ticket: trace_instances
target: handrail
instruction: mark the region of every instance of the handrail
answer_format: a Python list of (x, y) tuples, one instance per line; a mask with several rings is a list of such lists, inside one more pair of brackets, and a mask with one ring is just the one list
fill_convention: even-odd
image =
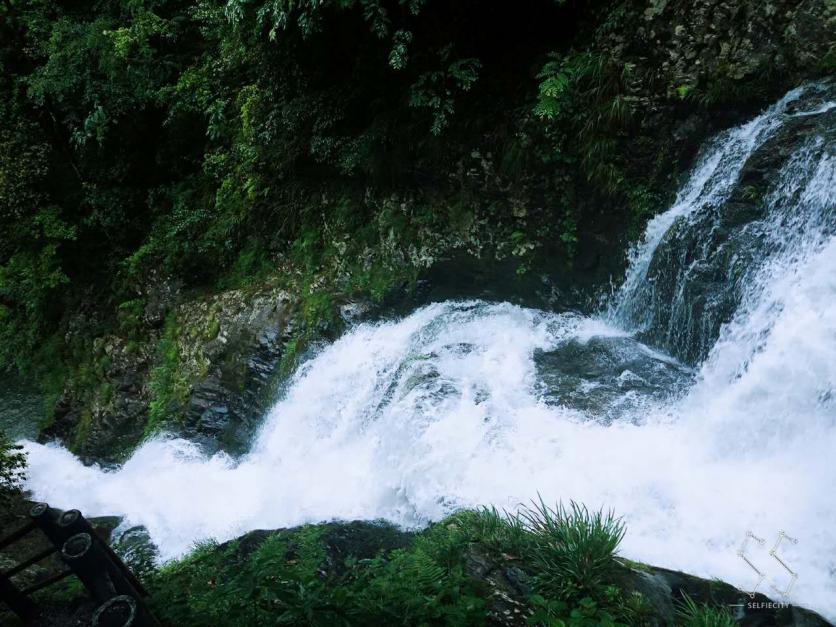
[(57, 552), (57, 547), (49, 547), (15, 566), (7, 571), (0, 573), (0, 576), (10, 578), (26, 569), (27, 568)]
[(73, 571), (70, 569), (66, 569), (50, 577), (21, 590), (21, 594), (28, 596), (46, 587), (73, 575)]
[(1, 540), (0, 541), (0, 550), (1, 550), (12, 544), (22, 538), (30, 532), (34, 530), (36, 526), (34, 522), (29, 522), (24, 526)]
[[(30, 510), (30, 522), (0, 540), (0, 549), (10, 546), (38, 528), (50, 542), (50, 547), (35, 554), (0, 574), (0, 598), (26, 623), (37, 615), (37, 608), (31, 598), (32, 594), (74, 574), (80, 580), (99, 607), (96, 614), (101, 624), (116, 624), (129, 607), (130, 627), (159, 627), (159, 623), (151, 613), (144, 600), (149, 594), (142, 584), (100, 535), (78, 510), (59, 511), (44, 503), (37, 503)], [(57, 552), (68, 568), (21, 590), (12, 581), (12, 577), (21, 573), (31, 566)]]

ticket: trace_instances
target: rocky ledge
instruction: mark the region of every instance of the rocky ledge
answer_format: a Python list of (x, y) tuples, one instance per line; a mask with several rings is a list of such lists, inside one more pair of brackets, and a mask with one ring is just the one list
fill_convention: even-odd
[[(537, 604), (538, 581), (542, 578), (542, 565), (499, 550), (489, 534), (475, 538), (456, 534), (462, 519), (457, 515), (418, 533), (406, 532), (382, 522), (329, 523), (282, 530), (253, 531), (233, 541), (218, 545), (165, 571), (155, 579), (161, 616), (173, 613), (188, 619), (191, 610), (182, 610), (203, 595), (222, 598), (245, 581), (262, 593), (298, 578), (298, 586), (324, 586), (326, 597), (337, 598), (351, 594), (351, 581), (373, 588), (377, 584), (374, 577), (358, 575), (358, 570), (393, 567), (384, 577), (408, 576), (418, 595), (426, 561), (442, 554), (444, 565), (424, 593), (436, 599), (433, 603), (456, 603), (456, 595), (466, 596), (469, 590), (483, 602), (481, 618), (461, 624), (481, 624), (506, 627), (521, 627), (534, 624), (564, 625), (560, 622), (542, 622), (532, 618)], [(759, 593), (753, 596), (728, 584), (616, 557), (608, 574), (609, 594), (624, 599), (640, 599), (641, 612), (627, 622), (652, 627), (685, 625), (682, 610), (687, 598), (700, 608), (712, 608), (731, 622), (687, 622), (691, 624), (724, 626), (736, 624), (745, 627), (826, 627), (832, 624), (814, 612), (788, 603), (776, 602)], [(389, 580), (383, 588), (385, 602), (403, 592)], [(442, 589), (457, 571), (461, 578), (456, 581), (456, 593), (447, 597)], [(216, 564), (224, 565), (208, 583), (198, 579)], [(576, 623), (586, 625), (608, 625), (607, 621)], [(431, 624), (460, 624), (444, 619)], [(269, 564), (271, 568), (259, 572), (259, 568)]]
[(137, 300), (132, 322), (144, 330), (142, 336), (132, 340), (128, 334), (99, 337), (90, 351), (95, 355), (97, 386), (93, 389), (68, 384), (57, 403), (51, 424), (41, 431), (40, 441), (60, 440), (87, 461), (110, 463), (122, 461), (144, 437), (160, 429), (198, 442), (210, 453), (222, 449), (232, 454), (244, 452), (275, 387), (272, 383), (289, 338), (294, 334), (291, 297), (284, 291), (268, 286), (226, 290), (207, 296), (182, 295), (177, 287), (161, 282)]

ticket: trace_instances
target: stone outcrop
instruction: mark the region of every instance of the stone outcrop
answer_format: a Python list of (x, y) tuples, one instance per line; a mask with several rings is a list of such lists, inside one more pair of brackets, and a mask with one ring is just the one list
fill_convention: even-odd
[[(56, 406), (53, 422), (41, 434), (41, 440), (61, 439), (89, 461), (120, 462), (149, 431), (148, 424), (152, 404), (158, 396), (170, 401), (161, 409), (161, 429), (190, 438), (204, 445), (209, 453), (223, 448), (234, 454), (244, 450), (273, 389), (270, 384), (281, 359), (284, 347), (293, 330), (290, 313), (292, 306), (290, 297), (279, 289), (268, 288), (226, 290), (214, 295), (190, 300), (174, 290), (166, 290), (164, 297), (146, 297), (146, 309), (142, 312), (143, 324), (150, 328), (144, 340), (138, 342), (114, 335), (98, 338), (93, 348), (100, 370), (95, 374), (99, 381), (93, 392), (70, 384)], [(170, 369), (164, 379), (159, 373), (160, 368)], [(155, 389), (155, 380), (165, 379), (156, 385), (167, 389)]]
[[(285, 293), (274, 289), (253, 294), (236, 290), (220, 294), (208, 300), (188, 303), (179, 309), (178, 321), (187, 336), (182, 339), (181, 363), (188, 380), (192, 381), (180, 424), (172, 427), (181, 434), (204, 445), (207, 450), (222, 448), (232, 453), (244, 452), (274, 390), (270, 385), (286, 344), (292, 335), (294, 327), (290, 314), (291, 298)], [(191, 341), (189, 333), (202, 337), (204, 341)]]
[[(626, 594), (637, 592), (643, 596), (652, 612), (642, 624), (648, 627), (677, 627), (680, 623), (677, 612), (686, 596), (697, 603), (729, 608), (740, 627), (827, 627), (831, 624), (816, 613), (794, 605), (777, 603), (762, 594), (751, 595), (723, 582), (705, 579), (677, 571), (634, 562), (624, 559), (617, 559), (616, 585)], [(487, 604), (490, 625), (497, 627), (523, 627), (529, 624), (530, 608), (528, 600), (533, 591), (531, 575), (526, 572), (526, 565), (511, 556), (495, 557), (474, 544), (465, 557), (465, 573), (478, 582)], [(402, 531), (386, 523), (355, 521), (346, 523), (327, 523), (320, 541), (325, 553), (325, 562), (320, 568), (320, 575), (325, 581), (340, 576), (346, 571), (346, 559), (363, 560), (396, 549), (407, 547), (417, 534)], [(235, 560), (243, 560), (273, 533), (294, 534), (303, 527), (287, 530), (250, 532), (235, 541), (237, 548)], [(221, 544), (216, 550), (224, 551), (228, 544)]]

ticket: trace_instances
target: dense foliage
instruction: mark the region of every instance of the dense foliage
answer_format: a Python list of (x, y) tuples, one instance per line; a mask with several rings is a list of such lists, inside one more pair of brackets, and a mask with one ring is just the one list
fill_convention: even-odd
[[(352, 529), (352, 525), (316, 525), (271, 533), (257, 532), (220, 546), (207, 543), (185, 559), (167, 566), (151, 577), (154, 607), (164, 624), (237, 626), (276, 625), (426, 625), (530, 624), (545, 627), (620, 627), (649, 624), (658, 618), (651, 603), (625, 580), (627, 569), (615, 555), (625, 529), (620, 520), (607, 513), (591, 512), (579, 505), (551, 508), (540, 502), (513, 515), (490, 509), (462, 511), (411, 537), (390, 527)], [(728, 627), (735, 624), (726, 610), (681, 597), (677, 624), (707, 627)]]
[(518, 258), (519, 272), (525, 272), (542, 241), (554, 230), (559, 250), (570, 254), (577, 226), (563, 190), (547, 193), (564, 199), (531, 211), (518, 196), (522, 172), (548, 166), (550, 156), (525, 149), (532, 135), (547, 130), (534, 113), (538, 67), (576, 32), (585, 5), (542, 0), (521, 11), (469, 2), (455, 4), (373, 0), (306, 3), (192, 0), (115, 0), (75, 1), (8, 0), (0, 5), (0, 367), (35, 375), (47, 393), (46, 425), (61, 394), (83, 405), (69, 443), (80, 447), (89, 432), (92, 405), (106, 405), (115, 385), (105, 376), (110, 360), (95, 339), (118, 333), (134, 351), (152, 354), (147, 433), (175, 415), (188, 388), (178, 361), (176, 316), (169, 310), (156, 322), (143, 318), (149, 296), (160, 284), (199, 293), (276, 279), (301, 298), (301, 318), (314, 326), (329, 317), (335, 294), (361, 292), (379, 300), (390, 287), (410, 281), (440, 253), (452, 248)]
[(483, 625), (498, 597), (491, 581), (474, 576), (473, 559), (494, 560), (531, 569), (533, 590), (522, 606), (532, 624), (554, 627), (614, 627), (635, 622), (647, 609), (640, 595), (624, 595), (614, 584), (614, 554), (623, 532), (622, 524), (611, 516), (590, 512), (578, 506), (553, 510), (540, 504), (520, 516), (500, 514), (494, 510), (465, 511), (423, 531), (402, 548), (383, 551), (363, 560), (347, 554), (340, 566), (329, 553), (329, 526), (314, 526), (273, 534), (253, 549), (246, 549), (247, 538), (219, 547), (205, 546), (183, 561), (164, 568), (153, 580), (155, 605), (163, 620), (179, 625), (204, 624), (208, 620), (217, 625)]
[(81, 2), (9, 1), (0, 6), (0, 117), (0, 366), (28, 366), (42, 339), (57, 328), (64, 308), (74, 306), (92, 288), (118, 306), (153, 272), (176, 275), (192, 286), (215, 280), (237, 263), (251, 266), (296, 248), (317, 246), (310, 233), (321, 231), (322, 207), (312, 199), (330, 179), (346, 190), (356, 189), (351, 219), (356, 226), (371, 209), (362, 202), (364, 186), (414, 178), (445, 149), (436, 136), (449, 130), (460, 109), (484, 107), (485, 92), (475, 93), (483, 68), (484, 43), (465, 28), (477, 4), (425, 14), (421, 2), (331, 2), (304, 4), (278, 2), (134, 0)]
[(0, 504), (5, 508), (12, 497), (18, 493), (25, 474), (25, 468), (26, 458), (21, 446), (11, 442), (4, 432), (0, 429)]

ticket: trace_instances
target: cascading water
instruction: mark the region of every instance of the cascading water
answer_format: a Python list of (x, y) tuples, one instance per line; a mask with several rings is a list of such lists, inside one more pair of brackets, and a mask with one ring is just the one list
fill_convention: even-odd
[[(597, 317), (551, 313), (479, 301), (433, 303), (398, 321), (358, 325), (301, 366), (264, 422), (249, 454), (236, 461), (220, 453), (207, 459), (190, 441), (162, 438), (145, 443), (121, 469), (107, 472), (83, 465), (61, 446), (26, 443), (30, 461), (28, 486), (38, 499), (95, 514), (122, 514), (130, 523), (145, 525), (165, 558), (183, 554), (197, 539), (229, 538), (254, 528), (271, 528), (327, 519), (383, 518), (417, 527), (461, 507), (491, 504), (511, 509), (539, 493), (547, 500), (572, 499), (623, 514), (629, 529), (621, 550), (628, 556), (750, 587), (752, 574), (735, 553), (747, 529), (768, 537), (782, 529), (800, 540), (785, 555), (800, 576), (792, 600), (833, 616), (836, 593), (836, 467), (830, 459), (836, 446), (836, 161), (834, 150), (832, 102), (804, 109), (824, 87), (797, 89), (752, 122), (718, 137), (708, 148), (672, 208), (649, 223), (644, 242), (633, 251), (627, 276), (611, 307)], [(784, 133), (806, 133), (779, 167), (779, 175), (745, 202), (735, 200), (744, 167), (761, 146)]]
[(671, 208), (649, 222), (642, 242), (631, 251), (627, 276), (609, 310), (608, 317), (648, 341), (691, 363), (704, 359), (717, 339), (721, 327), (740, 304), (743, 291), (767, 256), (775, 252), (769, 246), (801, 248), (791, 238), (802, 237), (818, 225), (789, 224), (784, 229), (779, 222), (787, 220), (815, 220), (824, 209), (825, 202), (803, 211), (795, 211), (796, 185), (807, 178), (824, 139), (812, 140), (793, 156), (794, 166), (786, 166), (779, 177), (781, 182), (768, 199), (753, 203), (760, 190), (740, 179), (741, 173), (754, 152), (777, 134), (794, 132), (800, 126), (786, 123), (829, 112), (833, 105), (827, 101), (813, 110), (794, 110), (802, 94), (808, 99), (818, 92), (827, 94), (827, 86), (817, 85), (791, 91), (781, 101), (748, 123), (721, 134), (711, 142)]

